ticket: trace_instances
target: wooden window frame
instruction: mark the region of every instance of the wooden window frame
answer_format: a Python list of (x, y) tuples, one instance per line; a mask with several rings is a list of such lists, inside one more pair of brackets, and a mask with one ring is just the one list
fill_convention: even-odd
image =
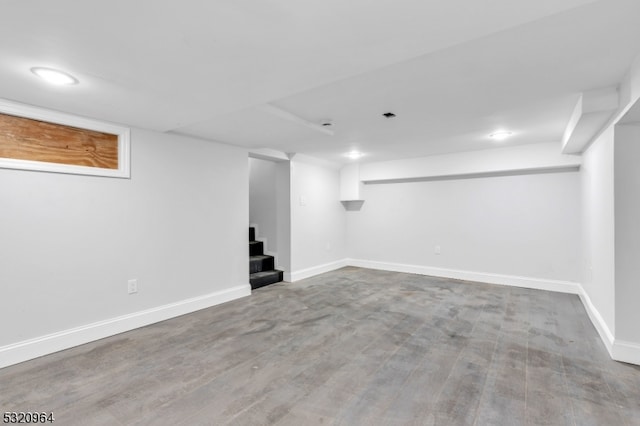
[(116, 135), (118, 140), (118, 168), (114, 169), (37, 161), (7, 158), (0, 158), (0, 168), (72, 174), (121, 178), (130, 178), (130, 129), (125, 127), (82, 117), (0, 99), (0, 113), (51, 123)]

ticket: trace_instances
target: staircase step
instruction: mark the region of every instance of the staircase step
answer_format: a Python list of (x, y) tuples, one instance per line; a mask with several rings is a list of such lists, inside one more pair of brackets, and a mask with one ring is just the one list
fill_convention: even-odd
[(275, 269), (275, 260), (273, 256), (267, 255), (257, 255), (255, 256), (250, 256), (250, 266), (249, 270), (250, 274), (258, 272), (273, 270)]
[(255, 241), (255, 228), (249, 227), (249, 252), (250, 256), (249, 267), (251, 288), (256, 289), (271, 284), (283, 281), (283, 271), (275, 270), (275, 260), (273, 256), (264, 254), (264, 243), (261, 241)]
[(250, 256), (263, 255), (263, 249), (264, 251), (263, 242), (261, 241), (252, 241), (250, 242), (249, 243), (249, 252)]
[(278, 270), (272, 270), (270, 271), (266, 271), (258, 272), (250, 274), (250, 278), (251, 288), (255, 289), (275, 283), (283, 281), (283, 272)]

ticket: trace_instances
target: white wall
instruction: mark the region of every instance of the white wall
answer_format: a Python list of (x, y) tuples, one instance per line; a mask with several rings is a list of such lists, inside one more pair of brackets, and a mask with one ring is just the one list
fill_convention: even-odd
[(640, 158), (640, 124), (634, 125), (619, 125), (615, 127), (615, 147), (614, 151), (615, 173), (614, 191), (615, 195), (615, 321), (616, 326), (615, 335), (618, 340), (640, 344), (640, 234), (640, 168), (637, 163)]
[[(361, 260), (409, 265), (432, 268), (572, 282), (579, 282), (580, 236), (580, 212), (579, 175), (575, 172), (562, 173), (535, 174), (396, 183), (368, 184), (364, 186), (364, 203), (360, 211), (348, 211), (348, 240), (350, 257)], [(440, 246), (441, 254), (435, 254), (435, 246)]]
[[(131, 179), (106, 178), (0, 169), (0, 288), (3, 304), (0, 314), (0, 357), (11, 357), (11, 351), (25, 348), (15, 343), (110, 319), (213, 294), (222, 294), (233, 288), (248, 288), (247, 224), (248, 220), (248, 170), (246, 150), (178, 136), (133, 129), (131, 136)], [(127, 295), (127, 279), (139, 279), (139, 293)]]
[(612, 339), (616, 329), (615, 318), (615, 255), (614, 180), (614, 129), (610, 126), (589, 148), (583, 155), (583, 165), (581, 169), (582, 187), (583, 259), (583, 274), (582, 285), (594, 307), (606, 325), (609, 335), (608, 340)]
[(277, 224), (277, 232), (278, 250), (276, 260), (276, 267), (288, 273), (291, 271), (291, 165), (289, 161), (276, 163), (276, 172)]
[(310, 159), (300, 155), (296, 155), (291, 162), (291, 262), (292, 276), (287, 278), (293, 281), (326, 270), (334, 269), (337, 262), (343, 262), (346, 257), (346, 212), (340, 201), (340, 174), (338, 169), (315, 163)]
[(340, 201), (361, 201), (361, 196), (363, 184), (360, 178), (360, 165), (357, 163), (342, 167), (340, 171)]
[(277, 163), (271, 161), (253, 158), (249, 158), (249, 223), (257, 225), (258, 229), (257, 239), (266, 239), (266, 245), (265, 249), (271, 252), (278, 252), (278, 230), (277, 213), (278, 209), (277, 200)]
[(408, 159), (362, 164), (359, 171), (359, 178), (363, 181), (379, 181), (444, 176), (471, 175), (516, 171), (565, 169), (579, 166), (582, 159), (578, 156), (561, 154), (558, 143), (550, 142), (492, 149), (431, 156)]
[(593, 322), (614, 359), (640, 365), (640, 333), (637, 326), (640, 321), (640, 314), (637, 309), (637, 301), (640, 296), (637, 281), (636, 265), (640, 251), (637, 246), (637, 217), (640, 212), (637, 194), (640, 187), (636, 161), (639, 155), (637, 131), (624, 125), (618, 125), (619, 121), (628, 122), (640, 97), (640, 57), (637, 57), (619, 87), (620, 105), (616, 114), (583, 154), (582, 183), (583, 203), (582, 207), (584, 248), (583, 299)]

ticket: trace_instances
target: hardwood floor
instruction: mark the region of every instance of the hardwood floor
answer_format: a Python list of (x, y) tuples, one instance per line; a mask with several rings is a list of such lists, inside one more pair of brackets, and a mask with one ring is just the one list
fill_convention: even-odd
[(292, 284), (281, 283), (255, 290), (252, 296), (0, 370), (0, 411), (53, 411), (57, 425), (210, 425), (304, 425), (327, 424), (364, 425), (517, 425), (521, 424), (596, 425), (640, 425), (640, 367), (611, 361), (577, 296), (572, 295), (348, 267)]

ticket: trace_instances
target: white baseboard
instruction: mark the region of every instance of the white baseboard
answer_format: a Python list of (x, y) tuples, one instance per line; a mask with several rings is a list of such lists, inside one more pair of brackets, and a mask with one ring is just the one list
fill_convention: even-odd
[(285, 281), (293, 282), (347, 266), (351, 266), (364, 268), (397, 272), (411, 273), (487, 283), (536, 289), (574, 294), (580, 294), (581, 288), (580, 284), (575, 282), (506, 275), (431, 267), (356, 259), (343, 259), (338, 261), (284, 274)]
[(640, 344), (633, 342), (629, 342), (614, 338), (614, 335), (584, 289), (581, 286), (580, 298), (586, 310), (589, 317), (610, 355), (613, 360), (623, 362), (640, 365)]
[(480, 282), (492, 284), (504, 285), (559, 292), (574, 294), (579, 294), (581, 288), (579, 283), (574, 282), (554, 280), (498, 274), (449, 269), (415, 265), (402, 264), (354, 259), (348, 259), (346, 263), (350, 266), (390, 271), (409, 273)]
[(615, 340), (613, 334), (599, 312), (582, 286), (581, 285), (579, 296), (591, 321), (599, 335), (611, 357), (615, 359), (613, 355), (613, 348)]
[(324, 273), (339, 269), (348, 265), (347, 259), (343, 259), (337, 261), (328, 263), (297, 271), (287, 272), (284, 273), (284, 280), (288, 282), (293, 282), (308, 278)]
[[(250, 284), (233, 287), (225, 290), (98, 322), (0, 347), (0, 368), (1, 368), (128, 331), (141, 327), (247, 296), (251, 294)], [(285, 281), (293, 282), (348, 266), (425, 275), (552, 291), (574, 294), (578, 294), (590, 318), (611, 356), (615, 360), (640, 365), (640, 344), (615, 339), (612, 333), (580, 284), (571, 282), (457, 270), (354, 259), (344, 259), (284, 274)]]
[(579, 295), (590, 319), (613, 360), (640, 365), (640, 343), (628, 342), (615, 339), (613, 334), (583, 288), (581, 284), (572, 282), (515, 276), (458, 270), (452, 270), (441, 268), (354, 259), (347, 259), (346, 264), (350, 266), (398, 272), (411, 273), (487, 283), (559, 292)]
[(612, 352), (612, 357), (614, 360), (633, 364), (640, 365), (640, 344), (632, 342), (623, 341), (616, 339), (614, 342)]
[(26, 361), (35, 358), (104, 338), (196, 311), (250, 295), (251, 291), (250, 284), (234, 287), (206, 295), (188, 299), (150, 309), (105, 320), (31, 339), (1, 347), (0, 348), (0, 368)]
[(612, 359), (617, 361), (640, 365), (640, 344), (633, 342), (629, 342), (614, 338), (614, 335), (584, 289), (581, 286), (580, 298), (587, 312), (589, 317), (610, 355)]

